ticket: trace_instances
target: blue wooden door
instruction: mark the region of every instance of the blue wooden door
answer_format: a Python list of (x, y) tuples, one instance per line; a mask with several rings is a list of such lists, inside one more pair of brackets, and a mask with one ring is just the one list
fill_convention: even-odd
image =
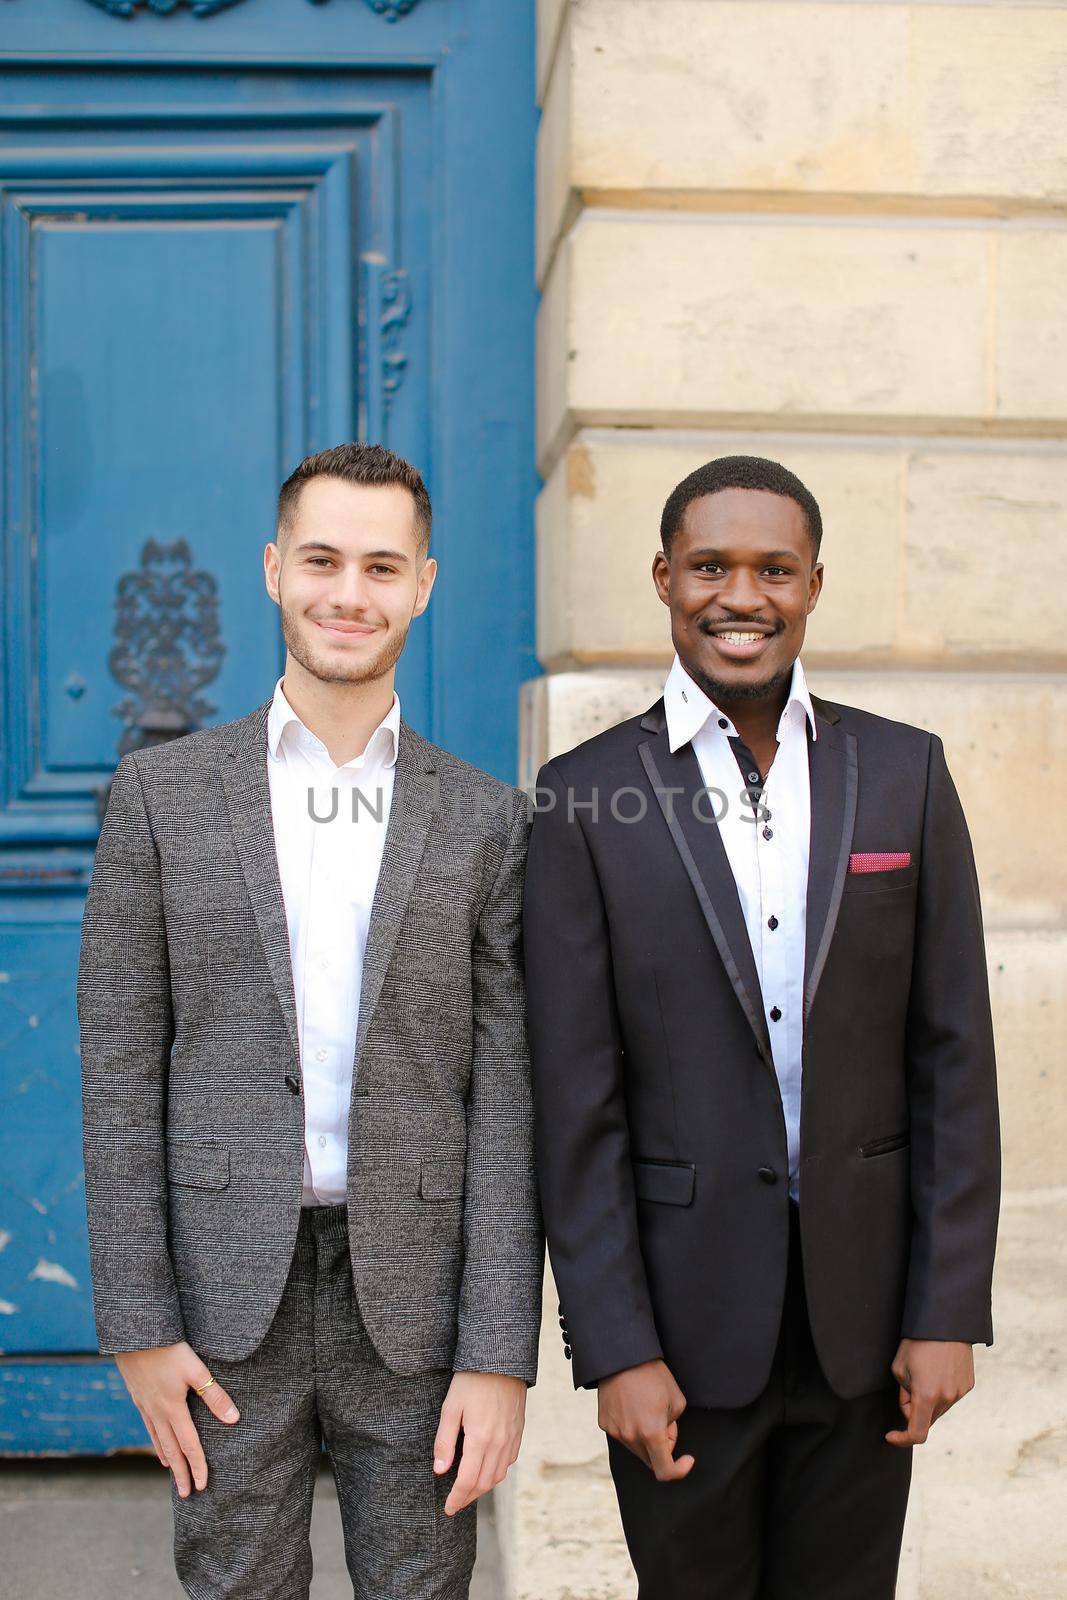
[(532, 270), (533, 0), (7, 0), (0, 7), (0, 246), (3, 278), (4, 560), (0, 944), (0, 1452), (107, 1450), (141, 1442), (141, 1429), (112, 1366), (96, 1358), (83, 1208), (75, 981), (81, 910), (105, 787), (123, 748), (242, 714), (270, 695), (284, 657), (276, 611), (263, 590), (261, 563), (279, 481), (305, 453), (355, 436), (385, 440), (424, 468), (436, 503), (435, 552), (443, 570), (430, 612), (410, 635), (399, 684), (406, 717), (429, 736), (509, 779), (516, 770), (516, 687), (532, 671)]

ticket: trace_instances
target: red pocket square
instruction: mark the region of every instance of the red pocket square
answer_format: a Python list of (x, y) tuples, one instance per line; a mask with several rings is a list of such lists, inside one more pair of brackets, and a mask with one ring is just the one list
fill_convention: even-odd
[(849, 854), (849, 873), (866, 873), (902, 869), (911, 865), (911, 852), (868, 852)]

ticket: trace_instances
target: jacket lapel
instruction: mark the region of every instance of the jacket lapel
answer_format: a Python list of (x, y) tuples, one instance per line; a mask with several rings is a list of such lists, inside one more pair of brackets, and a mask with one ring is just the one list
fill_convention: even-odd
[[(728, 976), (751, 1027), (764, 1062), (773, 1074), (774, 1066), (760, 986), (743, 913), (730, 863), (717, 824), (697, 819), (692, 801), (703, 788), (702, 774), (691, 743), (671, 754), (661, 701), (642, 719), (641, 728), (653, 736), (639, 745), (639, 755), (674, 843)], [(709, 801), (703, 801), (698, 815), (709, 816)]]
[(266, 726), (271, 700), (235, 724), (225, 760), (221, 763), (224, 789), (239, 855), (263, 948), (297, 1062), (300, 1058), (298, 1031), (287, 924), (275, 849), (267, 765)]
[(439, 786), (431, 748), (401, 720), (392, 802), (379, 875), (372, 905), (367, 943), (364, 957), (354, 1072), (358, 1074), (359, 1056), (378, 1001), (425, 850), (432, 817), (439, 804)]
[(809, 743), (809, 767), (811, 794), (811, 829), (807, 894), (804, 1015), (806, 1021), (813, 1003), (837, 921), (854, 831), (858, 792), (858, 763), (856, 737), (841, 730), (838, 713), (826, 703), (812, 696), (818, 727), (818, 737)]

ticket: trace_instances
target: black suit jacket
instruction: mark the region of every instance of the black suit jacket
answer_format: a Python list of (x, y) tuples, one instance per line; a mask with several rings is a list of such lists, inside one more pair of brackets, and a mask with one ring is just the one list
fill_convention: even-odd
[[(692, 802), (703, 782), (691, 744), (670, 754), (662, 702), (542, 768), (525, 883), (525, 943), (539, 1169), (544, 1216), (576, 1386), (663, 1355), (692, 1405), (736, 1407), (754, 1399), (768, 1379), (783, 1306), (788, 1240), (788, 1174), (785, 1124), (756, 969), (732, 872), (716, 825), (697, 820)], [(900, 1337), (991, 1343), (990, 1289), (999, 1203), (999, 1136), (993, 1046), (978, 886), (965, 820), (937, 736), (860, 711), (815, 700), (818, 738), (809, 742), (811, 797), (800, 1164), (800, 1215), (809, 1312), (818, 1355), (833, 1390), (847, 1398), (884, 1384)], [(910, 867), (861, 874), (849, 871), (851, 852), (910, 852)]]

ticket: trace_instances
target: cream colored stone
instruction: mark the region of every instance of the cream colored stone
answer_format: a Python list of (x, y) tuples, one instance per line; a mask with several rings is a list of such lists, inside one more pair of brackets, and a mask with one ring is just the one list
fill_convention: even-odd
[(585, 430), (577, 434), (549, 477), (538, 503), (538, 655), (546, 667), (656, 664), (670, 659), (669, 621), (649, 578), (663, 502), (675, 484), (703, 462), (732, 453), (768, 455), (794, 470), (815, 494), (823, 510), (825, 585), (809, 624), (805, 658), (812, 663), (857, 666), (880, 659), (898, 665), (976, 665), (1042, 669), (1067, 667), (1067, 636), (1055, 608), (1034, 598), (1043, 574), (1067, 562), (1067, 446), (936, 441), (813, 439), (801, 435), (729, 434)]
[(536, 424), (542, 459), (554, 457), (571, 429), (568, 392), (573, 355), (570, 339), (573, 315), (570, 275), (571, 254), (568, 249), (558, 254), (553, 272), (543, 291), (536, 322)]
[(1067, 150), (1063, 137), (1064, 106), (1067, 102), (1067, 13), (1062, 6), (1023, 6), (1006, 4), (981, 6), (916, 5), (909, 8), (909, 107), (914, 166), (911, 188), (915, 194), (997, 196), (1061, 203), (1067, 198)]
[(909, 13), (904, 5), (852, 6), (844, 14), (834, 5), (702, 0), (658, 0), (654, 7), (623, 0), (589, 0), (576, 11), (571, 42), (576, 100), (575, 153), (581, 184), (600, 189), (688, 188), (757, 190), (766, 188), (850, 190), (861, 184), (905, 192), (909, 184), (908, 75)]
[(753, 417), (763, 426), (789, 427), (789, 419), (822, 419), (844, 428), (899, 426), (906, 418), (982, 421), (989, 401), (988, 335), (989, 241), (983, 230), (910, 226), (862, 226), (826, 221), (734, 221), (585, 212), (570, 233), (550, 274), (541, 313), (539, 450), (544, 471), (575, 426), (609, 423), (710, 426)]
[(1067, 1188), (1007, 1193), (1002, 1213), (993, 1299), (995, 1344), (975, 1351), (976, 1388), (934, 1427), (929, 1442), (914, 1453), (919, 1565), (917, 1600), (1046, 1600), (1067, 1592), (1067, 1525), (1062, 1515), (1063, 1478), (1067, 1465), (1067, 1248)]
[[(984, 660), (1009, 667), (1067, 667), (1067, 635), (1056, 607), (1046, 601), (1046, 575), (1067, 563), (1067, 447), (955, 449), (944, 443), (908, 450), (902, 466), (905, 493), (901, 604), (896, 653), (905, 659)], [(850, 600), (856, 607), (864, 590), (862, 572)]]
[(996, 403), (998, 416), (1067, 418), (1067, 231), (1062, 228), (1041, 233), (1030, 231), (1005, 231), (998, 239), (996, 314)]
[(537, 0), (536, 13), (537, 45), (537, 74), (538, 100), (542, 102), (549, 77), (554, 68), (561, 32), (570, 0)]
[(568, 193), (688, 206), (735, 195), (788, 203), (789, 197), (857, 196), (867, 203), (968, 203), (994, 211), (1028, 202), (1063, 202), (1067, 195), (1067, 158), (1062, 137), (1062, 109), (1067, 100), (1067, 15), (1060, 7), (783, 3), (766, 0), (657, 0), (655, 7), (630, 0), (586, 0), (571, 12), (571, 29), (554, 67), (572, 81), (573, 137), (546, 145), (561, 168), (552, 185), (554, 209), (543, 217), (545, 239), (556, 236)]
[(547, 262), (557, 243), (560, 230), (569, 223), (579, 204), (569, 182), (573, 130), (571, 117), (572, 81), (567, 43), (571, 23), (566, 17), (563, 29), (564, 37), (542, 94), (542, 113), (538, 127), (536, 169), (536, 252), (538, 280), (543, 283)]
[(1063, 1041), (1067, 1034), (1067, 934), (1060, 930), (992, 929), (986, 939), (1000, 1087), (1004, 1181), (1006, 1189), (1038, 1188), (1067, 1182), (1067, 1075), (1063, 1070)]
[[(937, 732), (943, 741), (973, 838), (987, 928), (1037, 928), (1062, 926), (1067, 898), (1067, 814), (1060, 775), (1067, 770), (1067, 676), (1032, 674), (813, 672), (808, 677), (816, 694)], [(554, 673), (526, 685), (522, 711), (523, 783), (530, 783), (540, 763), (653, 704), (662, 690), (663, 671)]]

